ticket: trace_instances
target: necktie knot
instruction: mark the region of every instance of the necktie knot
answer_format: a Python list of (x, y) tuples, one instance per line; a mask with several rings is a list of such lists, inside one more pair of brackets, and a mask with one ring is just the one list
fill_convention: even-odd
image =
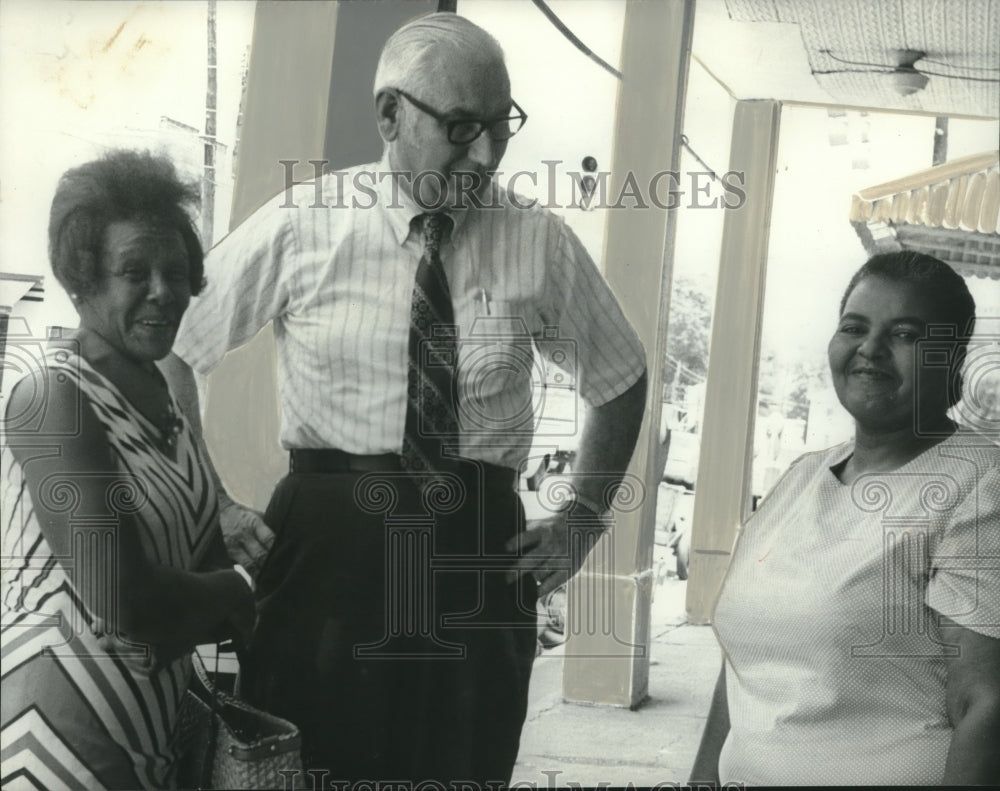
[(425, 251), (433, 255), (439, 254), (442, 237), (451, 226), (452, 220), (444, 213), (427, 213), (421, 215), (422, 223), (423, 242)]

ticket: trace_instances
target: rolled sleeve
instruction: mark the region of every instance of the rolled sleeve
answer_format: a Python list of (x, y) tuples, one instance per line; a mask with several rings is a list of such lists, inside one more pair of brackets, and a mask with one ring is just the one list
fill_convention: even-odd
[(206, 287), (192, 301), (182, 320), (173, 351), (193, 368), (203, 374), (215, 369), (227, 352), (248, 342), (269, 322), (282, 314), (288, 304), (288, 277), (283, 264), (296, 245), (288, 213), (276, 200), (264, 205), (210, 251), (205, 262)]
[(557, 219), (559, 226), (558, 233), (553, 235), (555, 243), (549, 257), (546, 303), (552, 306), (561, 336), (575, 342), (577, 386), (582, 397), (592, 406), (599, 406), (622, 394), (638, 381), (646, 369), (646, 356), (642, 342), (623, 312), (614, 294), (582, 244), (565, 222)]
[(926, 594), (926, 605), (969, 630), (1000, 639), (1000, 469), (994, 468), (986, 471), (966, 498), (956, 507), (931, 560), (931, 575)]

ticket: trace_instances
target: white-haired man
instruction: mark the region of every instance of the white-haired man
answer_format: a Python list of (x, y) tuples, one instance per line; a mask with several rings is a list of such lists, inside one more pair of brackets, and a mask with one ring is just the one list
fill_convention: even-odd
[[(501, 48), (486, 32), (455, 14), (432, 14), (405, 25), (386, 42), (375, 79), (375, 109), (385, 154), (379, 163), (332, 174), (279, 196), (229, 235), (208, 258), (209, 285), (184, 317), (170, 376), (195, 410), (190, 366), (204, 373), (273, 319), (277, 344), (283, 443), (290, 451), (292, 472), (279, 483), (264, 518), (277, 537), (258, 578), (259, 621), (245, 675), (247, 695), (302, 727), (307, 767), (330, 770), (326, 780), (389, 779), (500, 787), (508, 782), (517, 753), (535, 644), (535, 600), (574, 574), (602, 524), (596, 515), (623, 474), (636, 440), (645, 398), (645, 356), (641, 345), (588, 255), (561, 219), (504, 193), (491, 181), (511, 137), (527, 119), (512, 97)], [(514, 481), (532, 443), (530, 355), (532, 338), (577, 377), (577, 387), (591, 407), (578, 452), (576, 499), (549, 518), (526, 526)], [(235, 559), (251, 564), (267, 551), (271, 532), (248, 512), (240, 513)]]

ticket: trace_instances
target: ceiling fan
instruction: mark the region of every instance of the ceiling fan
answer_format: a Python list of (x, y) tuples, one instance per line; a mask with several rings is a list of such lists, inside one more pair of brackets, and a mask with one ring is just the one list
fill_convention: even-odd
[[(850, 61), (836, 56), (829, 49), (822, 49), (818, 51), (839, 62), (855, 66), (866, 66), (871, 68), (853, 69), (813, 70), (811, 74), (816, 75), (854, 72), (865, 73), (884, 73), (893, 75), (893, 82), (897, 92), (904, 96), (916, 93), (926, 87), (931, 76), (980, 82), (1000, 82), (1000, 78), (973, 77), (929, 71), (922, 66), (918, 70), (917, 63), (923, 61), (927, 63), (937, 63), (941, 65), (949, 65), (942, 62), (927, 59), (927, 53), (920, 50), (906, 49), (896, 50), (897, 60), (896, 65)], [(958, 68), (986, 71), (1000, 71), (996, 69), (963, 66)]]

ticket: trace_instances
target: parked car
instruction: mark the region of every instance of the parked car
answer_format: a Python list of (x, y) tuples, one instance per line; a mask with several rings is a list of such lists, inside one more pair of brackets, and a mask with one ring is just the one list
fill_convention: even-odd
[(668, 455), (662, 479), (669, 483), (683, 486), (688, 489), (693, 489), (696, 481), (700, 454), (700, 434), (675, 429), (670, 432)]

